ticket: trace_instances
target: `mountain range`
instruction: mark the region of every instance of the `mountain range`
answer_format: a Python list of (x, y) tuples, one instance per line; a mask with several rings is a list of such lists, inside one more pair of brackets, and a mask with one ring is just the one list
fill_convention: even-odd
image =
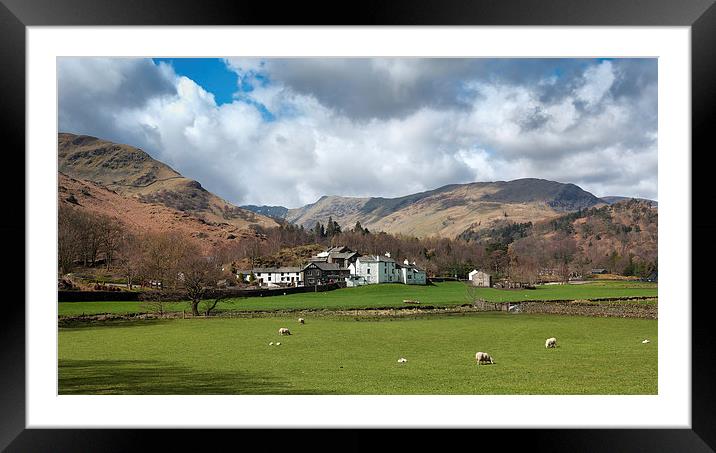
[(209, 238), (214, 242), (237, 237), (254, 227), (273, 228), (287, 221), (311, 229), (319, 222), (325, 225), (330, 217), (345, 229), (353, 228), (357, 221), (368, 230), (422, 237), (434, 236), (454, 238), (512, 223), (538, 222), (587, 208), (610, 205), (626, 197), (597, 197), (573, 184), (530, 178), (509, 181), (481, 182), (447, 185), (436, 189), (394, 198), (323, 196), (315, 202), (293, 210), (280, 206), (235, 206), (203, 188), (199, 182), (187, 178), (142, 150), (128, 145), (115, 143), (90, 136), (60, 133), (58, 137), (58, 159), (60, 203), (69, 203), (78, 208), (101, 211), (147, 229), (161, 229), (167, 227), (186, 230), (196, 237)]
[[(317, 222), (325, 223), (330, 217), (344, 228), (351, 228), (358, 222), (366, 229), (394, 233), (400, 233), (420, 237), (435, 235), (443, 237), (455, 237), (470, 232), (493, 228), (508, 220), (515, 223), (535, 222), (560, 216), (565, 213), (587, 208), (612, 204), (629, 197), (611, 197), (599, 198), (575, 185), (534, 178), (526, 178), (510, 181), (482, 182), (448, 185), (432, 190), (395, 198), (372, 197), (368, 198), (333, 196), (324, 196), (315, 202), (299, 208), (289, 209), (278, 206), (242, 206), (246, 209), (285, 220), (312, 229)], [(655, 206), (656, 202), (647, 200)]]

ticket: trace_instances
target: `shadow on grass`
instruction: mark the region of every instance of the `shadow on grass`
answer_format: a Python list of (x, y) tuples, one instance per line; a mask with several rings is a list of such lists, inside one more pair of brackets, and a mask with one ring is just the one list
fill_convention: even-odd
[(326, 394), (318, 391), (291, 387), (288, 383), (273, 377), (240, 372), (209, 372), (152, 360), (59, 360), (59, 395), (81, 394), (100, 395), (104, 394), (141, 395), (224, 395), (243, 394), (264, 395), (277, 394), (281, 395), (296, 394)]

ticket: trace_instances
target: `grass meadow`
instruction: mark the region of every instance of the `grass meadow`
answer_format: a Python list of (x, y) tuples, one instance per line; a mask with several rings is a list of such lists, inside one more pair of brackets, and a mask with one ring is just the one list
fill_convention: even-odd
[[(242, 311), (250, 311), (306, 309), (352, 309), (393, 307), (404, 306), (403, 299), (418, 299), (423, 306), (428, 305), (439, 307), (459, 305), (467, 302), (466, 284), (458, 282), (443, 282), (425, 286), (394, 284), (371, 285), (325, 292), (295, 294), (227, 300), (220, 303), (217, 310)], [(576, 285), (551, 285), (539, 286), (533, 290), (507, 290), (491, 288), (482, 288), (477, 290), (477, 297), (492, 301), (551, 300), (563, 300), (642, 296), (657, 297), (657, 284), (644, 282), (612, 281), (602, 281)], [(85, 314), (112, 313), (140, 313), (148, 311), (140, 302), (65, 302), (59, 303), (58, 312), (59, 316), (75, 316)], [(186, 302), (165, 303), (165, 311), (180, 311), (189, 309)]]
[[(299, 325), (294, 317), (173, 319), (111, 322), (59, 328), (59, 394), (473, 394), (657, 394), (657, 320), (492, 313), (420, 316), (408, 318), (363, 319), (346, 316), (306, 317), (306, 325)], [(477, 366), (474, 357), (477, 351), (489, 352), (496, 364)], [(554, 335), (558, 341), (557, 349), (545, 349), (544, 340)], [(289, 327), (294, 335), (278, 336), (279, 327)], [(430, 288), (423, 288), (420, 297), (429, 294)], [(304, 299), (319, 304), (318, 300), (303, 295)], [(396, 362), (404, 356), (408, 363)], [(646, 337), (651, 343), (640, 343)]]

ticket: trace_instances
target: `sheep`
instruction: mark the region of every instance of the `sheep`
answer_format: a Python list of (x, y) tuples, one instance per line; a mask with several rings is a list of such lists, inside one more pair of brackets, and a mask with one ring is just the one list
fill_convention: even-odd
[(403, 363), (407, 362), (407, 359), (400, 357), (402, 358), (398, 359), (398, 363)]
[(493, 364), (495, 363), (492, 358), (488, 353), (482, 352), (477, 352), (475, 356), (478, 366), (482, 363), (488, 364)]
[(646, 344), (651, 342), (647, 339), (646, 339), (642, 341), (642, 344)]
[(274, 345), (274, 343), (273, 342), (269, 342), (269, 345)]
[(279, 342), (276, 343), (277, 347), (278, 346), (282, 344)]
[(545, 343), (545, 347), (548, 348), (555, 348), (556, 346), (556, 338), (552, 337), (553, 338), (548, 338)]
[(305, 324), (305, 322), (304, 318), (298, 318), (299, 325), (300, 324)]
[(283, 327), (281, 328), (280, 328), (278, 332), (280, 336), (281, 335), (291, 335), (291, 334), (288, 328)]

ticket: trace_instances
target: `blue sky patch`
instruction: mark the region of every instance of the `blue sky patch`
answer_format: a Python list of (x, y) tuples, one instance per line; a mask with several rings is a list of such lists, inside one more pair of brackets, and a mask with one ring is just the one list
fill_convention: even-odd
[(207, 91), (213, 93), (217, 105), (220, 105), (232, 102), (234, 93), (238, 90), (238, 77), (236, 73), (228, 69), (222, 58), (153, 58), (154, 63), (165, 62), (172, 65), (177, 74), (190, 78)]

